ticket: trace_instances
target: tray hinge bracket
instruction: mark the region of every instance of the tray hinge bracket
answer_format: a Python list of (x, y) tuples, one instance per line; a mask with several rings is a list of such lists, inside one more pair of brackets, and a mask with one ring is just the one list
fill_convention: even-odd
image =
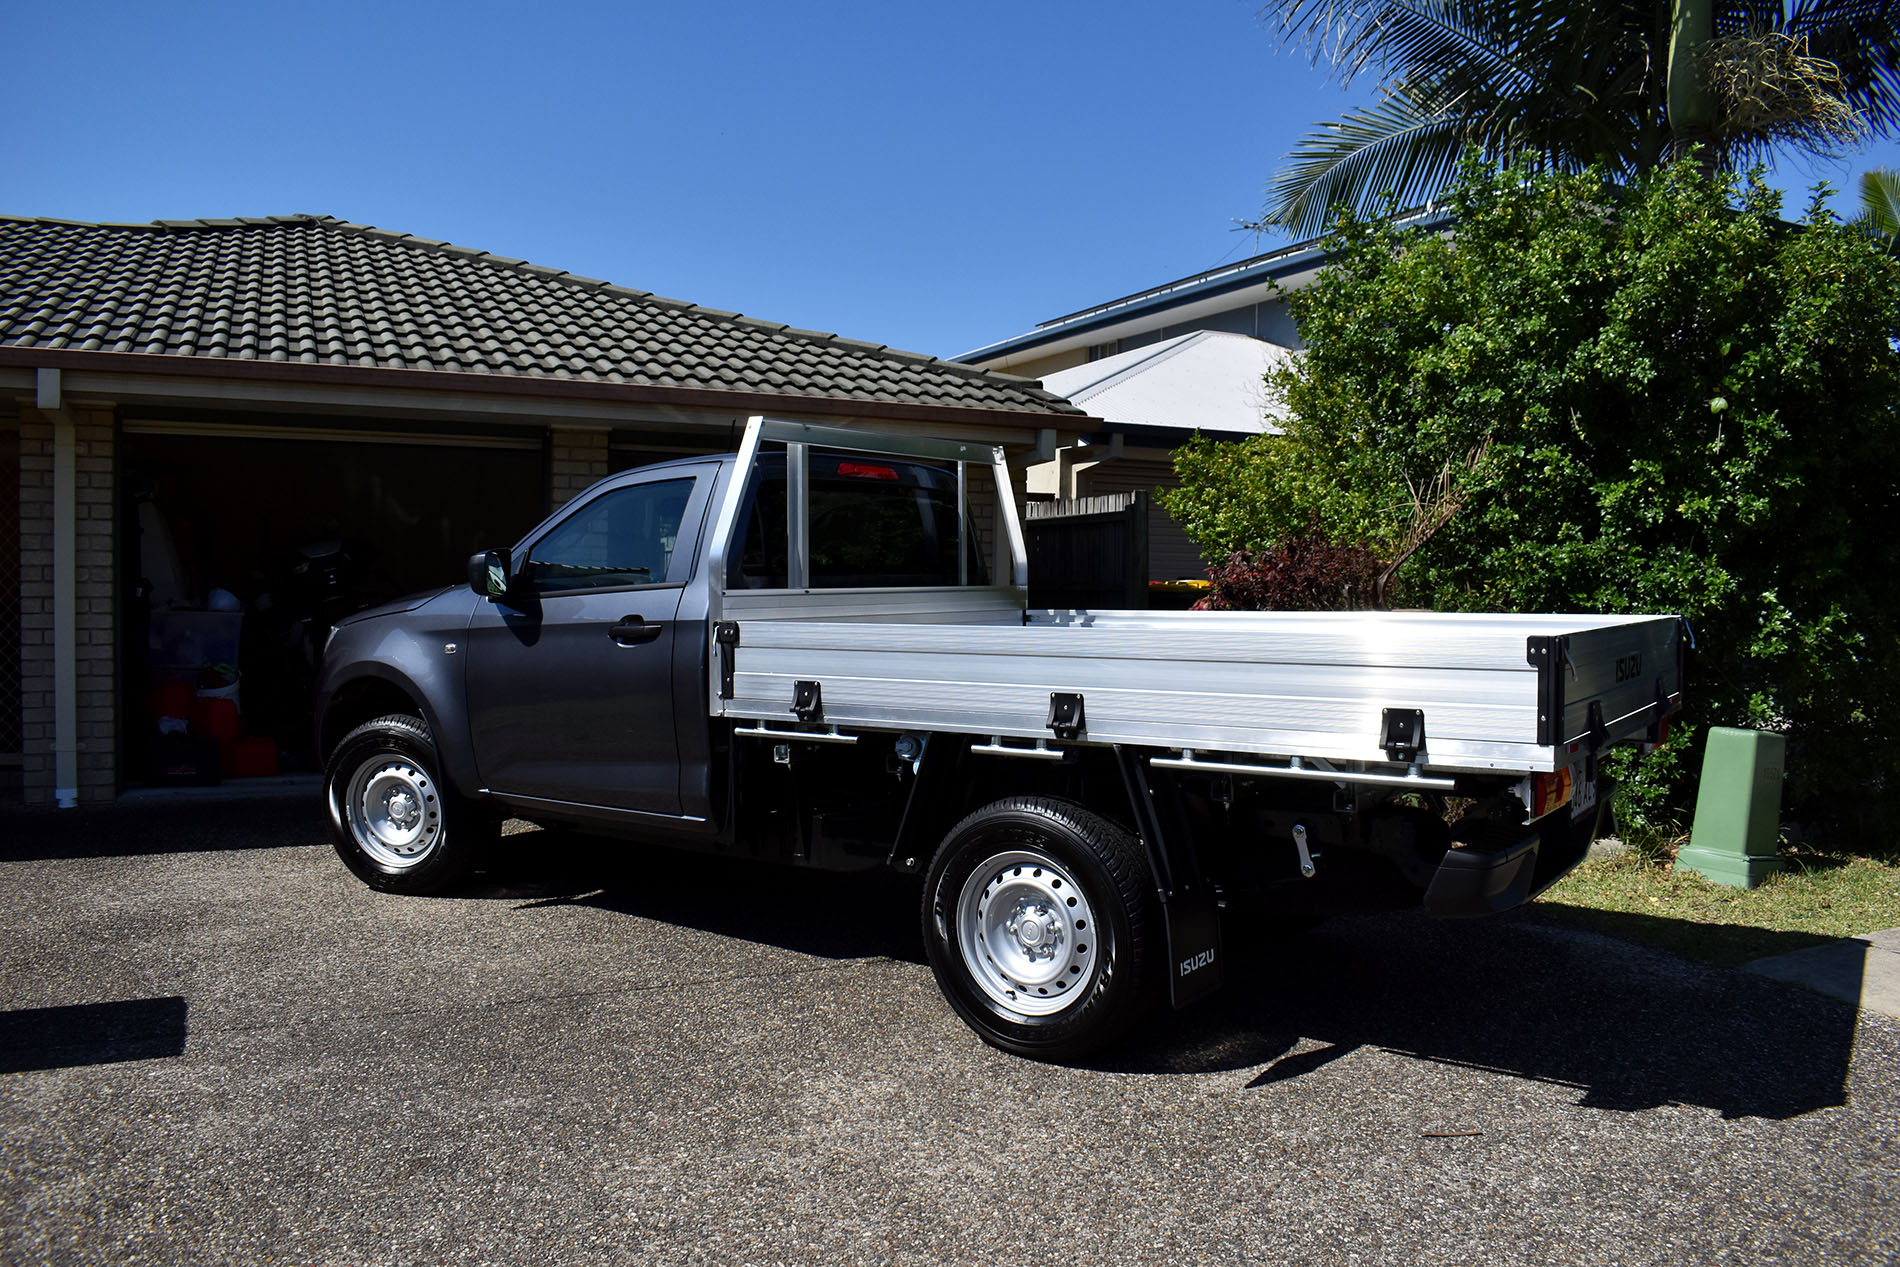
[(1053, 692), (1050, 696), (1049, 714), (1046, 724), (1060, 740), (1073, 740), (1078, 739), (1086, 728), (1084, 697), (1078, 693)]
[(1421, 709), (1382, 709), (1381, 744), (1389, 761), (1410, 763), (1416, 760), (1425, 747), (1425, 719)]
[(823, 710), (821, 685), (818, 681), (797, 680), (794, 687), (794, 698), (791, 710), (801, 722), (812, 723), (822, 720)]

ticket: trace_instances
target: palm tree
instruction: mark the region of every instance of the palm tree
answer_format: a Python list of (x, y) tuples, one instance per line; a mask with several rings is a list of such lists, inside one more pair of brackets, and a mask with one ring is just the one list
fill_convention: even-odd
[(1900, 248), (1900, 169), (1873, 169), (1863, 174), (1861, 181), (1862, 213), (1858, 221), (1871, 232), (1885, 236), (1893, 247)]
[(1527, 150), (1553, 166), (1574, 170), (1601, 161), (1614, 176), (1631, 176), (1695, 145), (1708, 163), (1737, 166), (1779, 144), (1824, 154), (1864, 135), (1884, 137), (1900, 132), (1900, 16), (1891, 0), (1454, 0), (1281, 0), (1272, 6), (1283, 42), (1306, 45), (1346, 83), (1369, 68), (1381, 75), (1381, 102), (1319, 125), (1293, 151), (1271, 183), (1262, 225), (1315, 234), (1338, 203), (1369, 211), (1389, 192), (1410, 205), (1447, 187), (1462, 153), (1473, 145), (1495, 160)]

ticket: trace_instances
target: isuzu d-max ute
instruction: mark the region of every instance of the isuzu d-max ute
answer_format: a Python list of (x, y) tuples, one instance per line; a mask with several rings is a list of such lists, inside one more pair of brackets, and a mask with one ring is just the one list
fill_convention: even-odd
[(1115, 1039), (1161, 999), (1182, 1007), (1220, 984), (1222, 918), (1238, 908), (1299, 918), (1411, 904), (1448, 918), (1499, 912), (1527, 901), (1578, 863), (1604, 820), (1609, 787), (1597, 761), (1611, 745), (1660, 743), (1681, 700), (1684, 624), (1674, 616), (1027, 611), (1024, 545), (1000, 448), (753, 418), (737, 455), (678, 461), (613, 475), (581, 494), (511, 547), (475, 555), (465, 585), (362, 613), (339, 624), (325, 649), (317, 704), (329, 814), (341, 859), (370, 886), (402, 893), (434, 892), (464, 880), (508, 816), (810, 868), (922, 873), (921, 935), (947, 1002), (989, 1043), (1029, 1057), (1070, 1060)]

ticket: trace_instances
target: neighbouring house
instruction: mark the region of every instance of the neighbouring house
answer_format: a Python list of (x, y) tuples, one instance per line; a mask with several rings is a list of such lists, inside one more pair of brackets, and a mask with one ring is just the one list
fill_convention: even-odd
[[(1028, 489), (1033, 496), (1073, 499), (1175, 486), (1170, 453), (1195, 435), (1235, 439), (1275, 429), (1262, 381), (1265, 373), (1297, 352), (1302, 345), (1286, 303), (1287, 294), (1310, 283), (1327, 261), (1317, 241), (1309, 241), (1164, 284), (1042, 323), (1033, 330), (965, 353), (957, 359), (984, 368), (1029, 376), (1103, 420), (1103, 426), (1029, 471)], [(1154, 580), (1203, 577), (1205, 568), (1198, 549), (1159, 505), (1151, 504), (1148, 523), (1149, 573)], [(1446, 214), (1429, 209), (1406, 216), (1412, 225), (1436, 229), (1449, 223)]]
[[(1049, 374), (1043, 385), (1106, 421), (1103, 430), (1057, 452), (1055, 461), (1029, 468), (1026, 491), (1061, 500), (1147, 490), (1175, 484), (1169, 453), (1196, 434), (1229, 439), (1277, 431), (1263, 377), (1294, 354), (1285, 345), (1218, 330), (1195, 330)], [(1158, 580), (1200, 577), (1205, 573), (1200, 551), (1160, 505), (1149, 504), (1149, 575)]]
[(750, 414), (983, 439), (1026, 461), (1059, 451), (1102, 422), (1023, 378), (685, 303), (468, 248), (315, 215), (126, 224), (0, 218), (0, 751), (28, 804), (101, 802), (145, 780), (219, 776), (177, 736), (216, 731), (223, 773), (256, 774), (310, 764), (307, 685), (317, 634), (334, 615), (378, 598), (457, 580), (472, 550), (512, 542), (554, 507), (603, 475), (648, 461), (728, 450)]

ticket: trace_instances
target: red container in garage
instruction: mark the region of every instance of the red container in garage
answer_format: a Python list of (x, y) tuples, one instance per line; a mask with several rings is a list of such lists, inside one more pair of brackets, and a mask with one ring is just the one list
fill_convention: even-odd
[(241, 722), (236, 701), (228, 698), (209, 698), (201, 696), (195, 699), (190, 716), (193, 733), (214, 737), (222, 746), (233, 743), (241, 736)]
[(275, 740), (265, 737), (252, 736), (238, 740), (230, 748), (229, 773), (232, 777), (245, 778), (273, 776), (278, 772), (278, 755)]

